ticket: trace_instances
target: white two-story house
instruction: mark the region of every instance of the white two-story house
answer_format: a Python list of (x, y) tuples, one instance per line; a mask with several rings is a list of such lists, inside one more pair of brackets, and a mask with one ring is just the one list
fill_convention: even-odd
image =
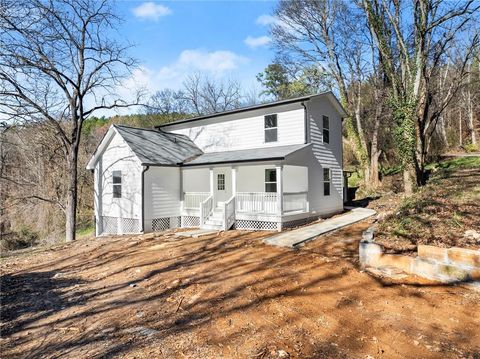
[(86, 167), (94, 171), (96, 234), (121, 234), (157, 231), (178, 227), (196, 227), (226, 230), (231, 228), (255, 230), (280, 230), (341, 212), (343, 207), (342, 144), (342, 118), (347, 115), (332, 92), (307, 96), (168, 123), (151, 130), (113, 125), (105, 135)]

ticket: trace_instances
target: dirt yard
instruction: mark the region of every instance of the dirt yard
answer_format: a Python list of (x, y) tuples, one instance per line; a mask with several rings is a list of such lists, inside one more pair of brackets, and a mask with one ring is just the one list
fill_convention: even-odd
[(406, 281), (379, 280), (357, 269), (358, 239), (369, 224), (365, 222), (309, 243), (296, 251), (265, 246), (259, 239), (269, 233), (230, 231), (219, 236), (182, 239), (167, 234), (153, 238), (110, 238), (80, 241), (62, 247), (12, 256), (2, 260), (2, 321), (1, 358), (48, 358), (57, 357), (80, 358), (105, 357), (156, 358), (480, 358), (480, 292), (456, 286), (444, 286), (413, 279)]

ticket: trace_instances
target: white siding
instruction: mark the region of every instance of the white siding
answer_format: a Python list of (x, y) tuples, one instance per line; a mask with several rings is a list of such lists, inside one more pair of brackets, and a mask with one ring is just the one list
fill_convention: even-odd
[[(107, 147), (95, 165), (95, 177), (96, 181), (95, 186), (95, 199), (97, 216), (113, 217), (123, 219), (132, 219), (141, 220), (141, 177), (142, 167), (140, 162), (122, 138), (117, 134), (114, 135)], [(122, 194), (121, 198), (113, 198), (113, 192), (112, 173), (117, 170), (122, 172)]]
[(146, 231), (150, 230), (149, 225), (151, 225), (152, 219), (172, 217), (180, 216), (180, 167), (160, 167), (152, 166), (144, 173), (145, 217)]
[(183, 182), (183, 192), (210, 192), (210, 188), (209, 169), (207, 168), (185, 168), (182, 170)]
[[(306, 149), (296, 152), (288, 159), (287, 163), (292, 164), (306, 166), (308, 167), (308, 174), (309, 192), (308, 197), (310, 205), (310, 210), (315, 212), (322, 216), (338, 212), (343, 210), (342, 157), (342, 129), (341, 116), (332, 105), (327, 98), (320, 98), (307, 102), (308, 118), (308, 136), (312, 145)], [(330, 196), (324, 196), (323, 191), (323, 168), (329, 168), (331, 171), (331, 179), (332, 183)], [(322, 115), (327, 115), (330, 119), (330, 144), (323, 143), (323, 131)]]
[(283, 168), (283, 192), (285, 193), (308, 192), (308, 168), (304, 166), (297, 166), (285, 165)]
[[(205, 152), (213, 152), (288, 145), (305, 143), (304, 108), (299, 104), (293, 104), (295, 105), (281, 106), (277, 108), (258, 110), (233, 115), (219, 116), (221, 117), (201, 121), (202, 125), (193, 127), (191, 123), (164, 128), (165, 130), (189, 136), (195, 143), (199, 147)], [(264, 138), (264, 116), (267, 114), (277, 114), (278, 138), (276, 142), (265, 143)]]
[(259, 165), (243, 166), (239, 166), (237, 170), (237, 192), (265, 192), (265, 169), (275, 169), (275, 165)]

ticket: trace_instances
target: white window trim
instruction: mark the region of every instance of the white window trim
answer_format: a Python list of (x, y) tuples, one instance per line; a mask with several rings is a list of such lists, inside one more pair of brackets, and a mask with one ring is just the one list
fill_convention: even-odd
[[(264, 143), (268, 144), (269, 143), (273, 143), (278, 142), (278, 114), (276, 113), (270, 113), (272, 114), (268, 114), (264, 115), (263, 119), (264, 129)], [(265, 123), (267, 115), (268, 116), (275, 116), (276, 122), (276, 126), (274, 127), (268, 127), (270, 128), (265, 127)], [(276, 130), (276, 137), (275, 141), (266, 141), (266, 135), (267, 131), (273, 132), (271, 131)]]
[[(330, 117), (326, 115), (322, 115), (322, 142), (328, 144), (330, 144)], [(328, 142), (325, 142), (324, 134), (325, 130), (328, 131)], [(324, 118), (327, 118), (328, 120), (328, 126), (326, 129), (324, 126)]]
[[(323, 195), (326, 196), (330, 196), (331, 194), (332, 175), (332, 172), (330, 168), (323, 168), (322, 174), (323, 176), (323, 182), (324, 186), (323, 187)], [(329, 190), (329, 194), (325, 194), (325, 184), (327, 184), (328, 182)], [(325, 180), (325, 175), (324, 173), (326, 169), (328, 172), (328, 181)]]
[[(121, 199), (122, 197), (122, 193), (123, 178), (122, 171), (120, 170), (113, 170), (112, 173), (112, 193), (113, 199)], [(119, 176), (120, 178), (120, 183), (116, 183), (114, 182), (115, 174), (116, 172), (120, 174)], [(115, 196), (115, 193), (114, 188), (117, 187), (115, 186), (120, 187), (120, 196)]]
[[(278, 180), (276, 177), (276, 181), (267, 181), (266, 178), (266, 172), (269, 171), (273, 171), (275, 174), (276, 176), (276, 171), (275, 167), (274, 169), (267, 168), (269, 169), (265, 169), (264, 174), (265, 178), (264, 183), (265, 181), (264, 188), (266, 193), (277, 193), (278, 191)], [(267, 192), (267, 184), (275, 184), (276, 191), (274, 192)]]

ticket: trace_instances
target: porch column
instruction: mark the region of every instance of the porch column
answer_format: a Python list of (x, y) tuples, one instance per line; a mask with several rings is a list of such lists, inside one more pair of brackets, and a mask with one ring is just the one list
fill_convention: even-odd
[(283, 165), (277, 165), (276, 167), (276, 171), (277, 191), (277, 210), (278, 214), (282, 215), (283, 213)]
[(214, 194), (214, 173), (213, 168), (210, 168), (209, 172), (210, 184), (210, 195), (213, 196)]
[(232, 185), (232, 196), (236, 196), (237, 188), (237, 169), (236, 167), (232, 167), (231, 169)]

